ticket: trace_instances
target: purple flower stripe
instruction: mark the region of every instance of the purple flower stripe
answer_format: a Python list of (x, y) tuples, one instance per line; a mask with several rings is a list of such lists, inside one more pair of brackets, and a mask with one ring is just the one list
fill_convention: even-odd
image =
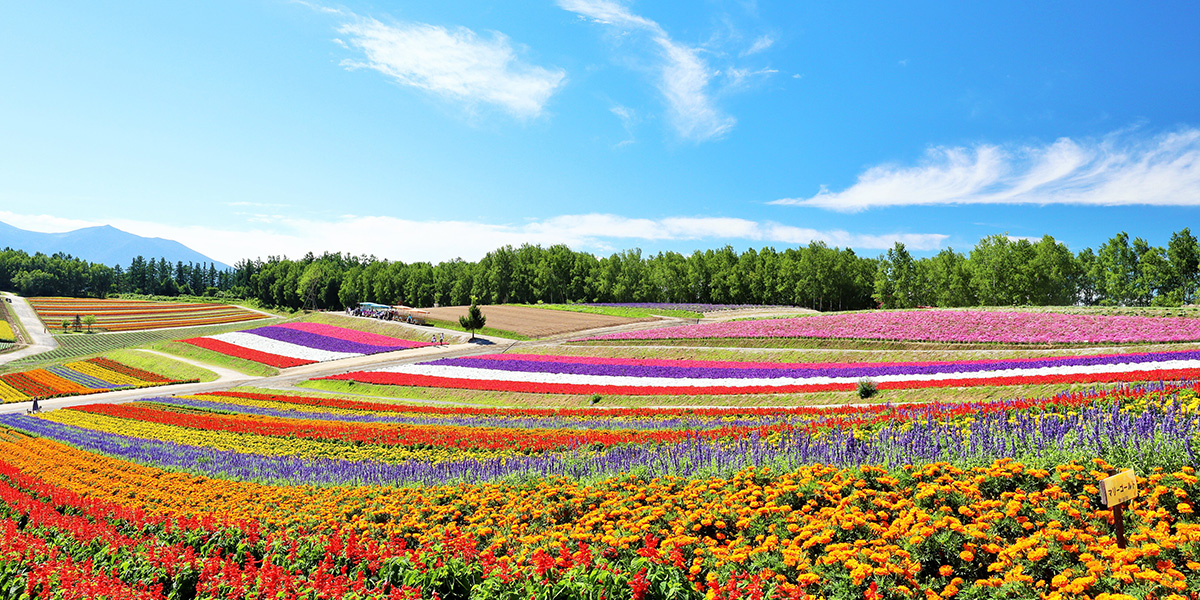
[(185, 470), (212, 476), (271, 483), (389, 485), (411, 482), (427, 484), (493, 481), (512, 475), (586, 477), (609, 476), (641, 469), (650, 477), (672, 475), (684, 477), (737, 470), (749, 466), (822, 464), (840, 467), (883, 465), (890, 467), (931, 462), (977, 463), (1004, 457), (1020, 459), (1087, 452), (1102, 458), (1117, 450), (1132, 456), (1163, 452), (1184, 454), (1189, 464), (1196, 465), (1196, 422), (1172, 404), (1161, 410), (1147, 410), (1135, 415), (1121, 410), (1119, 403), (1098, 403), (1065, 414), (1000, 411), (977, 415), (969, 422), (931, 420), (881, 426), (873, 435), (860, 439), (853, 430), (834, 428), (817, 437), (798, 431), (785, 431), (777, 442), (767, 441), (755, 433), (735, 439), (707, 439), (693, 436), (679, 443), (617, 446), (598, 453), (579, 448), (562, 452), (480, 459), (468, 458), (439, 462), (417, 460), (394, 463), (251, 454), (106, 433), (16, 414), (0, 414), (0, 424), (90, 451), (161, 468)]
[(778, 368), (765, 369), (716, 367), (680, 367), (645, 365), (621, 365), (540, 361), (506, 360), (502, 361), (467, 357), (443, 359), (426, 363), (430, 365), (468, 367), (505, 371), (584, 375), (707, 379), (712, 378), (747, 379), (804, 378), (818, 377), (852, 378), (903, 375), (951, 373), (968, 373), (1012, 369), (1024, 369), (1050, 367), (1156, 363), (1168, 360), (1200, 360), (1200, 351), (1167, 352), (1096, 356), (1058, 357), (996, 362), (945, 363), (928, 365), (894, 365), (886, 363), (868, 366), (820, 368), (803, 367), (794, 369)]
[(393, 347), (371, 345), (284, 327), (268, 326), (246, 330), (244, 332), (275, 340), (321, 350), (362, 354), (372, 354), (404, 349), (408, 346), (398, 344)]

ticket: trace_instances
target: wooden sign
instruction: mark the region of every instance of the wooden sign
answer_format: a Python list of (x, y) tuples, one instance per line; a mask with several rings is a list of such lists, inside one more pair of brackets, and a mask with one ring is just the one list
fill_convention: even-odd
[(1137, 497), (1137, 479), (1134, 470), (1129, 469), (1120, 473), (1101, 480), (1099, 486), (1102, 503), (1109, 508), (1122, 504)]

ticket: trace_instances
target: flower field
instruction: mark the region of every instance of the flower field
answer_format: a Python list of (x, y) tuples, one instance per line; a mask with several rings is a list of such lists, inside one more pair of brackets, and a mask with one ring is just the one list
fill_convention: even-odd
[(27, 299), (45, 325), (52, 331), (63, 331), (62, 325), (64, 321), (74, 321), (76, 316), (94, 315), (97, 320), (91, 329), (99, 331), (130, 331), (165, 328), (225, 324), (264, 319), (267, 315), (230, 305), (206, 303), (177, 303), (136, 300), (36, 297)]
[[(86, 406), (38, 415), (0, 415), (0, 586), (39, 597), (188, 598), (1027, 598), (1195, 598), (1200, 585), (1200, 480), (1196, 477), (1200, 383), (1142, 385), (1028, 400), (968, 404), (741, 410), (525, 410), (416, 406), (341, 399), (228, 392), (115, 405)], [(1116, 548), (1109, 512), (1098, 503), (1096, 481), (1125, 467), (1136, 468), (1141, 495), (1124, 511), (1129, 547)]]
[(1019, 359), (890, 363), (767, 363), (720, 361), (631, 359), (527, 354), (494, 354), (469, 356), (334, 375), (323, 379), (390, 385), (553, 394), (658, 395), (713, 395), (814, 392), (854, 390), (859, 379), (870, 378), (883, 390), (940, 387), (1000, 386), (1057, 383), (1101, 383), (1200, 378), (1200, 351), (1157, 352)]
[(792, 318), (725, 322), (623, 332), (585, 338), (576, 341), (722, 339), (757, 338), (793, 338), (848, 339), (964, 343), (1056, 344), (1113, 344), (1200, 341), (1200, 319), (1179, 317), (1156, 317), (1113, 315), (1092, 315), (1045, 312), (947, 310), (918, 310), (914, 311), (871, 311), (820, 315)]
[(33, 400), (96, 393), (114, 390), (157, 386), (183, 382), (168, 379), (151, 372), (135, 368), (104, 358), (93, 358), (87, 360), (71, 362), (56, 366), (0, 375), (0, 403), (25, 402)]
[(654, 310), (677, 310), (700, 314), (730, 310), (777, 308), (787, 308), (773, 305), (725, 304), (693, 303), (584, 303), (585, 306), (592, 306), (622, 308), (638, 308)]
[(180, 341), (223, 354), (261, 363), (278, 368), (285, 368), (339, 359), (432, 345), (428, 343), (406, 340), (329, 325), (316, 323), (294, 322), (195, 338), (184, 339)]

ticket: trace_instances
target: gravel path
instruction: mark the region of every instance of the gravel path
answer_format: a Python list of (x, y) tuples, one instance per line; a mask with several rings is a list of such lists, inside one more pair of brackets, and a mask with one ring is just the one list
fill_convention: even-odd
[(52, 350), (60, 346), (53, 335), (45, 331), (45, 327), (32, 308), (23, 298), (4, 292), (2, 296), (13, 314), (17, 317), (32, 340), (26, 340), (26, 346), (0, 355), (0, 363), (5, 363), (36, 354)]

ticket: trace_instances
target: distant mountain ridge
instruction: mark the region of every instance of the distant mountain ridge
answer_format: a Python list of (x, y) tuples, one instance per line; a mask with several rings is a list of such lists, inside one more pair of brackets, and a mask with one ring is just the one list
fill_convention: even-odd
[(232, 267), (204, 255), (178, 242), (161, 238), (148, 238), (129, 233), (108, 225), (84, 228), (64, 233), (45, 233), (28, 231), (0, 222), (0, 249), (7, 247), (33, 254), (39, 252), (49, 255), (61, 252), (90, 262), (127, 268), (133, 259), (139, 255), (148, 260), (152, 258), (165, 258), (172, 263), (214, 263), (220, 271)]

